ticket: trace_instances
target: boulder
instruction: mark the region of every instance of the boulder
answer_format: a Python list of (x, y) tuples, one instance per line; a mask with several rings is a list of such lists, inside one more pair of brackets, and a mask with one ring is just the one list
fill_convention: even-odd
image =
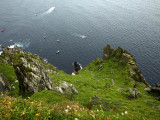
[(125, 90), (122, 88), (118, 88), (118, 90), (117, 88), (118, 92), (123, 92)]
[(55, 87), (54, 90), (61, 93), (62, 94), (67, 94), (71, 95), (75, 93), (79, 94), (78, 93), (78, 91), (73, 84), (65, 82), (66, 81), (62, 81), (61, 80), (60, 85), (59, 87)]
[(130, 98), (128, 99), (134, 98), (138, 98), (140, 96), (140, 92), (135, 88), (128, 88), (127, 92), (131, 93), (130, 94), (128, 97)]
[(151, 88), (150, 87), (146, 87), (145, 90), (146, 92), (150, 93), (151, 92)]

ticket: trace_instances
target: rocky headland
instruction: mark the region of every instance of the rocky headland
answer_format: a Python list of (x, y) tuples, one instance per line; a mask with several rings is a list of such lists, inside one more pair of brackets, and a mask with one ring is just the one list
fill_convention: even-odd
[[(90, 63), (83, 69), (79, 71), (77, 75), (73, 76), (69, 75), (50, 64), (45, 62), (42, 58), (37, 55), (34, 55), (28, 52), (23, 51), (20, 47), (14, 46), (13, 48), (9, 48), (4, 46), (2, 48), (3, 52), (0, 56), (0, 91), (4, 93), (7, 92), (8, 96), (17, 97), (22, 95), (24, 97), (30, 97), (34, 100), (44, 100), (41, 98), (45, 98), (44, 102), (50, 101), (52, 103), (51, 99), (58, 95), (58, 101), (54, 102), (55, 103), (63, 102), (62, 99), (73, 101), (77, 102), (86, 108), (84, 109), (93, 110), (98, 109), (99, 105), (103, 106), (104, 113), (107, 113), (114, 108), (119, 109), (117, 111), (121, 112), (124, 108), (125, 105), (128, 111), (132, 111), (132, 106), (136, 107), (135, 103), (139, 101), (138, 106), (145, 100), (145, 104), (152, 104), (144, 106), (145, 109), (149, 109), (151, 107), (160, 105), (159, 98), (158, 96), (160, 92), (160, 86), (158, 83), (156, 87), (152, 87), (148, 85), (136, 63), (136, 61), (133, 56), (126, 50), (124, 50), (120, 47), (113, 49), (108, 44), (103, 50), (103, 58), (101, 59), (99, 58)], [(129, 116), (124, 119), (128, 119), (131, 117), (131, 119), (137, 118), (139, 112), (142, 115), (141, 118), (151, 118), (157, 116), (157, 108), (159, 111), (159, 107), (155, 107), (153, 112), (156, 116), (147, 117), (146, 113), (143, 117), (143, 111), (138, 108), (135, 108), (138, 112), (133, 110), (135, 112), (135, 116)], [(131, 107), (128, 100), (132, 100)], [(46, 92), (46, 96), (42, 93)], [(47, 94), (51, 94), (48, 98)], [(101, 119), (106, 117), (104, 115)], [(87, 119), (84, 116), (83, 119)], [(94, 116), (93, 119), (97, 119)], [(123, 114), (121, 117), (124, 118)], [(62, 114), (63, 112), (57, 114)], [(127, 101), (127, 103), (124, 102)]]

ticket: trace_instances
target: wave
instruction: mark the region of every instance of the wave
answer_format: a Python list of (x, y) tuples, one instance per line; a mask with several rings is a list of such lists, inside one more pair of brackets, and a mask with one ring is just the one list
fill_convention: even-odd
[(13, 45), (7, 46), (10, 48), (14, 48), (14, 46), (17, 46), (22, 48), (25, 49), (29, 47), (30, 43), (31, 42), (27, 41), (25, 42), (17, 42)]
[(4, 51), (0, 51), (0, 56), (3, 52)]
[(14, 48), (15, 45), (11, 45), (9, 46), (7, 47), (9, 48)]
[(2, 51), (1, 50), (1, 44), (0, 46), (0, 55), (4, 52)]
[[(30, 43), (29, 41), (24, 41), (26, 42), (16, 42), (15, 44), (7, 46), (9, 47), (7, 48), (14, 48), (14, 46), (17, 46), (22, 48), (23, 49), (27, 49), (25, 48), (29, 47)], [(1, 44), (0, 46), (0, 55), (4, 52), (2, 51), (1, 50)]]
[(53, 12), (55, 8), (56, 7), (52, 7), (48, 9), (45, 13), (45, 14), (49, 14)]
[(47, 63), (48, 63), (48, 60), (45, 58), (42, 59)]
[(83, 39), (86, 39), (88, 37), (85, 35), (83, 35), (75, 33), (73, 34), (71, 34), (77, 37), (79, 37)]

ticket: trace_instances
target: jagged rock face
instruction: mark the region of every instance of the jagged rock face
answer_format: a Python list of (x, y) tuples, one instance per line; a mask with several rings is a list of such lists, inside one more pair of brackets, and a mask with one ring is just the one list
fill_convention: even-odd
[[(54, 87), (52, 80), (48, 74), (50, 73), (54, 74), (58, 74), (57, 72), (49, 68), (46, 68), (47, 63), (44, 62), (39, 56), (31, 54), (32, 53), (25, 52), (20, 48), (16, 46), (13, 48), (4, 47), (3, 45), (2, 49), (5, 56), (4, 62), (7, 64), (9, 64), (13, 65), (15, 71), (19, 84), (19, 90), (20, 94), (24, 95), (26, 93), (32, 93), (39, 92), (43, 90), (52, 90), (58, 92), (59, 92), (62, 94), (68, 94), (72, 95), (74, 93), (78, 93), (78, 92), (74, 85), (66, 82), (65, 81), (61, 81), (59, 87)], [(54, 68), (53, 65), (52, 67)]]
[(10, 90), (11, 88), (11, 87), (8, 81), (4, 76), (4, 75), (0, 73), (0, 92), (5, 92)]
[(48, 75), (48, 70), (43, 68), (42, 60), (41, 58), (35, 55), (33, 55), (30, 53), (25, 52), (20, 48), (16, 46), (14, 48), (10, 48), (4, 47), (2, 49), (4, 54), (8, 61), (9, 60), (10, 60), (12, 65), (14, 66), (15, 72), (17, 76), (19, 83), (19, 92), (23, 94), (29, 92), (29, 93), (33, 93), (44, 90), (53, 90), (53, 84), (51, 80)]
[(148, 84), (141, 73), (140, 69), (138, 67), (134, 58), (132, 57), (134, 56), (127, 52), (129, 51), (126, 50), (124, 50), (120, 47), (116, 48), (118, 49), (113, 49), (109, 46), (111, 45), (106, 45), (108, 46), (104, 47), (103, 54), (103, 59), (106, 60), (110, 58), (112, 58), (114, 60), (118, 60), (119, 62), (119, 66), (129, 65), (130, 66), (129, 75), (130, 73), (130, 78), (133, 80), (137, 81), (142, 82), (147, 86), (148, 86)]
[(35, 61), (32, 62), (33, 65), (32, 66), (28, 63), (27, 63), (26, 59), (22, 58), (20, 59), (22, 59), (22, 63), (24, 63), (20, 66), (16, 66), (16, 65), (14, 66), (15, 72), (19, 81), (19, 86), (20, 92), (27, 93), (25, 92), (33, 93), (38, 92), (44, 90), (52, 90), (53, 88), (53, 84), (50, 79), (46, 71), (47, 70), (44, 70), (41, 64)]

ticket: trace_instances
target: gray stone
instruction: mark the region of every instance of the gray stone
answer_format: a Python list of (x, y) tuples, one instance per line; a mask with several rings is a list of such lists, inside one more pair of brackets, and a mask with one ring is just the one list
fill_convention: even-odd
[(115, 82), (113, 78), (112, 81), (112, 85), (115, 85)]
[(138, 98), (140, 96), (140, 92), (135, 88), (128, 88), (127, 92), (129, 92), (130, 93), (129, 98)]
[[(19, 47), (16, 46), (12, 48), (4, 47), (3, 45), (2, 49), (5, 56), (5, 60), (7, 60), (7, 64), (9, 60), (9, 62), (12, 62), (19, 84), (19, 92), (23, 95), (26, 93), (32, 93), (39, 92), (43, 90), (53, 90), (57, 92), (59, 92), (63, 94), (65, 93), (69, 94), (78, 93), (78, 92), (74, 86), (73, 84), (68, 83), (64, 81), (61, 82), (59, 87), (54, 87), (54, 84), (52, 78), (47, 74), (55, 73), (53, 74), (57, 74), (59, 73), (53, 70), (57, 69), (51, 65), (47, 68), (43, 67), (46, 66), (47, 66), (47, 64), (43, 59), (36, 55), (30, 54), (32, 53), (25, 52)], [(0, 84), (1, 89), (5, 90), (3, 89), (5, 88), (1, 86), (5, 86), (3, 81)], [(18, 59), (18, 65), (15, 61), (14, 58)], [(17, 80), (14, 81), (17, 82)], [(13, 54), (10, 54), (11, 53)]]
[(62, 81), (61, 80), (60, 85), (59, 87), (55, 87), (54, 89), (62, 94), (71, 94), (69, 95), (76, 93), (78, 94), (78, 91), (73, 84), (65, 82), (66, 81)]
[(118, 92), (123, 92), (125, 90), (122, 88), (118, 88), (118, 90), (117, 88)]
[(146, 93), (147, 92), (151, 92), (151, 88), (150, 87), (146, 87), (148, 88), (145, 88)]
[[(15, 55), (17, 57), (18, 52), (19, 53), (21, 53), (18, 57), (20, 57), (16, 59), (19, 59), (20, 60), (20, 64), (13, 62), (13, 66), (15, 70), (16, 75), (19, 83), (19, 92), (22, 94), (29, 93), (33, 93), (38, 92), (44, 90), (53, 90), (53, 84), (51, 79), (48, 75), (47, 71), (43, 66), (43, 62), (40, 57), (39, 57), (35, 55), (30, 54), (32, 53), (25, 52), (19, 47), (15, 46), (14, 48), (3, 47), (2, 49), (4, 53), (8, 60), (15, 61), (13, 60)], [(10, 57), (10, 53), (12, 53), (12, 57)], [(17, 82), (16, 80), (15, 82)]]

